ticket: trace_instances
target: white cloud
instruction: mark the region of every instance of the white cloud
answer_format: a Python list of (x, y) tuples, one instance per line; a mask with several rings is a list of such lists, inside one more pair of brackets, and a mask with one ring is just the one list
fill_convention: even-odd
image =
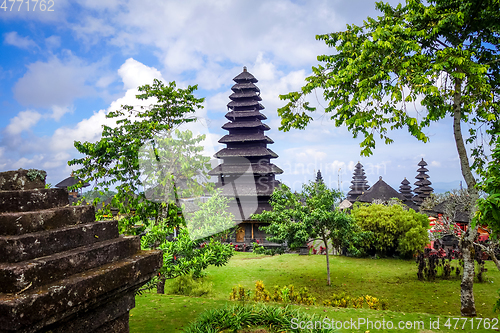
[(51, 113), (50, 117), (57, 121), (59, 121), (63, 115), (69, 112), (71, 113), (75, 110), (74, 109), (73, 107), (66, 107), (54, 106), (50, 109), (52, 109), (52, 115)]
[(90, 118), (81, 120), (75, 127), (62, 127), (57, 129), (54, 133), (51, 139), (51, 147), (52, 151), (57, 151), (62, 152), (70, 150), (73, 146), (74, 141), (86, 141), (93, 142), (100, 138), (102, 131), (102, 124), (106, 124), (111, 125), (111, 122), (105, 116), (107, 112), (105, 110), (101, 110), (94, 113)]
[(11, 119), (9, 125), (5, 128), (6, 133), (12, 135), (16, 135), (36, 125), (41, 118), (41, 114), (35, 111), (28, 110), (26, 111), (21, 111), (18, 115)]
[[(91, 16), (85, 16), (82, 23), (73, 27), (74, 31), (76, 32), (77, 36), (85, 41), (90, 44), (94, 44), (101, 38), (105, 38), (111, 36), (115, 34), (115, 28), (107, 23), (105, 19), (98, 18)], [(99, 1), (104, 2), (105, 1)]]
[(155, 78), (164, 81), (161, 73), (157, 69), (153, 67), (149, 67), (139, 62), (132, 58), (128, 58), (125, 62), (118, 70), (118, 74), (122, 79), (124, 85), (124, 89), (135, 89), (139, 86), (147, 84), (152, 84)]
[(61, 44), (61, 39), (59, 36), (53, 35), (45, 39), (45, 43), (48, 48), (51, 49), (55, 48), (59, 48)]
[(15, 31), (4, 34), (4, 42), (5, 44), (15, 46), (24, 49), (29, 49), (38, 47), (37, 44), (31, 39), (32, 38), (19, 36), (17, 32)]
[(79, 59), (70, 54), (66, 60), (62, 61), (58, 58), (54, 57), (46, 62), (38, 61), (27, 66), (28, 70), (26, 74), (17, 81), (13, 89), (16, 100), (23, 105), (31, 105), (37, 107), (48, 108), (55, 105), (62, 106), (70, 106), (75, 98), (84, 96), (93, 92), (92, 88), (86, 84), (88, 80), (96, 74), (96, 67), (91, 65), (86, 65)]
[(441, 162), (437, 161), (431, 161), (430, 165), (434, 167), (439, 167), (441, 166)]
[(40, 165), (40, 163), (43, 159), (43, 155), (36, 155), (31, 158), (29, 158), (23, 157), (19, 159), (11, 164), (11, 168), (14, 170), (21, 168), (27, 169), (30, 168)]

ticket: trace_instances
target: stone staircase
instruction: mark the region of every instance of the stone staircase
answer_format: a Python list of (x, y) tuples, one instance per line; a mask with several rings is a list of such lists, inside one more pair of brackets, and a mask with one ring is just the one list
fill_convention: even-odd
[(140, 251), (140, 236), (122, 236), (118, 234), (117, 221), (95, 221), (93, 206), (68, 206), (68, 191), (61, 189), (44, 189), (45, 180), (36, 179), (31, 180), (27, 170), (0, 172), (0, 333), (13, 332), (97, 332), (128, 332), (129, 310), (135, 306), (134, 297), (135, 291), (154, 276), (163, 263), (161, 251)]

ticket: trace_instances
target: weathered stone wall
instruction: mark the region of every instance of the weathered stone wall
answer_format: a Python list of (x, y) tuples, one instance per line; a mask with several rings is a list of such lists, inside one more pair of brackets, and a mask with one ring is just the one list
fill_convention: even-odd
[(26, 170), (0, 172), (0, 332), (128, 332), (129, 310), (134, 307), (134, 292), (151, 278), (162, 265), (161, 251), (141, 251), (139, 236), (119, 236), (116, 221), (95, 221), (93, 206), (69, 206), (67, 190), (61, 189), (45, 189), (45, 181), (39, 177), (33, 178), (34, 171), (29, 177)]

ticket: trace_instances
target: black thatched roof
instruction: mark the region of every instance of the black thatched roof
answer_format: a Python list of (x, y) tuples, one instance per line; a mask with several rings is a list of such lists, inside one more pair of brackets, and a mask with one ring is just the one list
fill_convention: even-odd
[(235, 100), (243, 100), (246, 98), (250, 98), (253, 100), (261, 101), (262, 99), (260, 96), (260, 92), (254, 90), (250, 90), (247, 89), (243, 90), (238, 90), (229, 96), (230, 99), (234, 101)]
[(406, 199), (398, 192), (382, 180), (381, 176), (378, 181), (370, 188), (364, 192), (361, 196), (358, 197), (357, 201), (364, 202), (373, 202), (373, 200), (378, 199), (383, 201), (387, 201), (393, 198), (396, 198), (402, 201)]
[[(267, 184), (235, 184), (237, 194), (240, 197), (248, 196), (252, 196), (256, 195), (260, 197), (263, 196), (269, 197), (273, 193), (274, 187), (277, 187), (280, 183), (277, 181), (272, 181)], [(222, 194), (226, 196), (234, 196), (235, 194), (234, 190), (232, 186), (223, 186), (222, 189)]]
[(259, 103), (257, 99), (254, 99), (250, 100), (236, 100), (232, 101), (227, 104), (228, 108), (235, 110), (237, 110), (234, 108), (239, 108), (240, 110), (244, 107), (251, 107), (255, 108), (259, 110), (263, 110), (264, 106)]
[[(67, 188), (74, 185), (79, 183), (80, 181), (81, 183), (81, 179), (78, 178), (73, 176), (71, 176), (67, 178), (55, 185), (56, 188)], [(89, 186), (89, 183), (85, 183), (84, 182), (83, 187), (85, 187)]]
[(258, 128), (262, 130), (266, 131), (270, 129), (269, 126), (268, 126), (257, 119), (256, 119), (252, 121), (239, 121), (229, 122), (223, 125), (222, 128), (227, 130), (232, 129), (254, 128)]
[(219, 165), (215, 168), (209, 172), (209, 175), (239, 175), (243, 174), (247, 171), (249, 167), (252, 168), (252, 173), (261, 175), (270, 174), (282, 174), (283, 170), (273, 164), (261, 164), (239, 165), (228, 165), (224, 163)]
[(250, 142), (265, 142), (269, 144), (275, 143), (274, 142), (274, 141), (262, 133), (243, 133), (239, 134), (232, 134), (226, 135), (217, 142), (222, 143), (230, 143), (239, 142), (243, 143)]
[(233, 80), (238, 83), (249, 83), (247, 82), (255, 83), (259, 81), (251, 74), (247, 71), (246, 67), (245, 66), (243, 72), (236, 76)]
[[(456, 208), (456, 212), (454, 222), (463, 223), (469, 223), (470, 221), (470, 213), (468, 210), (464, 209), (463, 205), (457, 205)], [(433, 212), (437, 214), (445, 214), (446, 206), (446, 205), (450, 203), (448, 199), (433, 207), (432, 212)]]
[(250, 111), (232, 111), (228, 112), (225, 116), (228, 120), (235, 120), (238, 118), (248, 118), (246, 117), (261, 119), (259, 120), (264, 120), (268, 118), (263, 114), (257, 110), (252, 110)]
[(231, 90), (235, 92), (245, 90), (252, 90), (258, 92), (260, 92), (260, 89), (254, 84), (250, 82), (241, 82), (243, 83), (238, 83), (232, 86), (231, 89)]
[(276, 158), (279, 156), (268, 148), (262, 147), (244, 147), (240, 148), (223, 148), (213, 156), (217, 158), (236, 157), (261, 157)]

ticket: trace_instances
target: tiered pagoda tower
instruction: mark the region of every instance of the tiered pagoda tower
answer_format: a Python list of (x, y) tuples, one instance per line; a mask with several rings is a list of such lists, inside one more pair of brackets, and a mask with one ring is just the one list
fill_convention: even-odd
[(255, 222), (249, 218), (252, 213), (260, 213), (264, 210), (271, 210), (269, 200), (274, 188), (280, 183), (275, 180), (275, 175), (283, 173), (283, 170), (270, 162), (279, 156), (266, 146), (275, 142), (264, 134), (271, 128), (261, 121), (268, 118), (259, 111), (265, 108), (259, 103), (262, 99), (260, 95), (260, 89), (254, 84), (259, 81), (244, 67), (242, 72), (233, 79), (236, 83), (231, 89), (233, 93), (228, 97), (232, 100), (226, 105), (230, 111), (224, 116), (230, 121), (221, 127), (230, 133), (219, 139), (219, 143), (226, 144), (226, 148), (221, 149), (214, 156), (222, 160), (221, 164), (208, 173), (218, 177), (217, 187), (221, 187), (223, 195), (237, 198), (230, 203), (229, 211), (234, 214), (236, 222), (240, 223), (236, 236), (236, 242), (243, 242), (248, 243), (254, 239), (264, 242), (266, 236), (255, 227)]
[(358, 162), (355, 167), (350, 187), (352, 191), (348, 191), (347, 198), (350, 202), (355, 202), (357, 198), (361, 195), (369, 188), (368, 184), (362, 164)]
[(417, 194), (413, 197), (413, 201), (418, 205), (421, 205), (425, 198), (429, 197), (432, 192), (433, 192), (433, 188), (429, 186), (432, 183), (427, 179), (430, 178), (426, 172), (430, 171), (424, 167), (428, 165), (427, 164), (422, 157), (422, 160), (418, 163), (419, 169), (417, 169), (418, 174), (415, 178), (418, 180), (413, 184), (417, 186), (414, 191)]
[(316, 177), (316, 183), (323, 182), (324, 182), (323, 179), (322, 175), (320, 170), (318, 170)]
[(410, 183), (405, 177), (400, 186), (400, 192), (406, 200), (412, 200), (413, 196), (412, 191), (410, 184)]

